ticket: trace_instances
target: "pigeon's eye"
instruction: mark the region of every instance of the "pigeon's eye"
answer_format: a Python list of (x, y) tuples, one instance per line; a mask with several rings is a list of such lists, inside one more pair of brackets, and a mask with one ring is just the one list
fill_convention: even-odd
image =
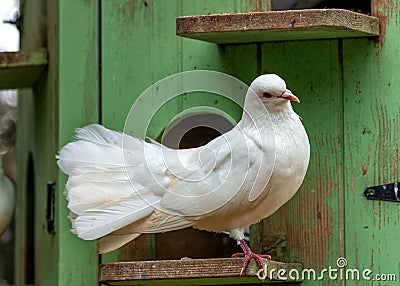
[(269, 98), (273, 97), (273, 94), (270, 92), (263, 92), (263, 97)]

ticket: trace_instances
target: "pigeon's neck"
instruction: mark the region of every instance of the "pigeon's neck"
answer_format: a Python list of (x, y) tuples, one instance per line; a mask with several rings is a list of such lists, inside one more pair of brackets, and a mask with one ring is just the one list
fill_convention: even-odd
[(257, 128), (261, 128), (267, 125), (274, 125), (279, 124), (286, 121), (290, 121), (299, 117), (293, 110), (290, 101), (283, 101), (280, 99), (276, 102), (269, 101), (263, 102), (260, 99), (256, 98), (249, 100), (248, 101), (246, 97), (242, 118), (240, 124), (242, 127), (247, 126), (257, 126)]

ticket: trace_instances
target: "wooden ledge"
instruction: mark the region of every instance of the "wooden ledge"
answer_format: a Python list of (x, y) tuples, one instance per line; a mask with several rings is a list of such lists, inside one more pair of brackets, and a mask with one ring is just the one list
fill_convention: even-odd
[[(180, 260), (139, 261), (131, 262), (119, 262), (100, 265), (100, 277), (99, 282), (108, 285), (222, 285), (271, 283), (279, 281), (290, 282), (301, 282), (301, 280), (291, 279), (288, 274), (290, 270), (298, 272), (301, 278), (302, 265), (298, 263), (285, 263), (269, 260), (264, 260), (265, 268), (267, 269), (267, 279), (263, 281), (257, 277), (258, 268), (254, 260), (250, 262), (249, 266), (244, 274), (240, 275), (241, 266), (243, 261), (242, 258), (191, 259), (185, 258)], [(287, 280), (278, 279), (277, 270), (284, 269)], [(272, 274), (272, 277), (268, 277), (268, 274)]]
[(308, 9), (306, 10), (295, 10), (243, 13), (188, 16), (180, 17), (176, 19), (176, 34), (183, 37), (201, 40), (219, 44), (225, 44), (259, 42), (272, 41), (301, 40), (335, 38), (358, 37), (370, 37), (379, 35), (379, 20), (378, 18), (342, 9)]
[(48, 62), (47, 53), (47, 49), (39, 49), (37, 50), (23, 50), (16, 52), (0, 52), (0, 89), (12, 89), (32, 87), (44, 70)]

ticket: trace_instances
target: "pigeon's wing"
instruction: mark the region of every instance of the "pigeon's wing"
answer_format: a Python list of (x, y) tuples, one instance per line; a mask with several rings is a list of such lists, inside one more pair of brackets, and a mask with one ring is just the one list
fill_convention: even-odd
[[(208, 144), (199, 148), (193, 153), (188, 165), (192, 168), (190, 173), (186, 169), (180, 172), (185, 175), (173, 181), (162, 198), (160, 204), (163, 208), (174, 214), (182, 216), (197, 216), (206, 215), (220, 208), (230, 201), (237, 195), (249, 201), (249, 194), (252, 190), (253, 184), (260, 172), (260, 165), (262, 154), (258, 152), (256, 144), (239, 130), (235, 129), (215, 139)], [(257, 193), (261, 192), (263, 190), (258, 190)]]
[[(234, 129), (216, 138), (204, 146), (196, 149), (187, 162), (193, 172), (181, 171), (186, 176), (172, 182), (159, 205), (175, 214), (185, 216), (192, 216), (207, 215), (229, 203), (233, 205), (241, 205), (240, 201), (245, 202), (253, 201), (261, 195), (266, 195), (266, 188), (275, 166), (276, 157), (275, 148), (275, 134), (272, 126), (264, 127), (261, 133), (255, 126), (245, 129), (238, 125)], [(247, 132), (252, 132), (250, 137)]]

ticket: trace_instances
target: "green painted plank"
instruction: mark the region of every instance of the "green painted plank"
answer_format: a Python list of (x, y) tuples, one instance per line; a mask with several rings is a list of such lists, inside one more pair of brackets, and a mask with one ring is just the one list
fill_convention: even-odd
[[(179, 39), (174, 34), (173, 23), (169, 24), (168, 20), (178, 15), (179, 9), (179, 1), (147, 1), (106, 1), (102, 7), (103, 30), (102, 35), (102, 66), (103, 70), (102, 79), (103, 109), (102, 116), (104, 124), (122, 130), (129, 111), (137, 98), (153, 83), (180, 70), (179, 53)], [(152, 137), (156, 137), (159, 132), (157, 123), (152, 122), (152, 127), (148, 127), (149, 122), (143, 122), (142, 117), (139, 113), (136, 121), (129, 131), (137, 135), (146, 133)], [(142, 107), (141, 112), (150, 108), (158, 108), (161, 103), (157, 101), (157, 94), (153, 93), (155, 97), (150, 107)], [(164, 114), (177, 112), (171, 111)], [(161, 119), (155, 121), (165, 121)]]
[[(34, 138), (34, 112), (32, 107), (33, 105), (33, 94), (31, 90), (19, 90), (18, 105), (17, 151), (17, 181), (18, 183), (16, 187), (17, 194), (16, 199), (17, 199), (15, 213), (15, 244), (14, 285), (24, 285), (26, 281), (27, 265), (26, 261), (27, 251), (26, 242), (29, 237), (26, 230), (28, 216), (27, 211), (27, 193), (31, 191), (35, 186), (28, 186), (28, 173), (29, 155), (33, 149), (33, 140), (25, 140), (28, 138)], [(57, 271), (53, 274), (57, 276)]]
[[(217, 46), (207, 42), (193, 41), (189, 39), (182, 39), (182, 70), (207, 70), (223, 72), (233, 76), (249, 84), (257, 76), (257, 46), (252, 44), (237, 46)], [(193, 93), (185, 95), (183, 99), (182, 106), (182, 110), (191, 109), (196, 113), (196, 107), (207, 106), (217, 109), (225, 113), (227, 118), (232, 117), (234, 123), (240, 120), (242, 113), (242, 107), (236, 103), (229, 99), (229, 94), (224, 95)], [(201, 14), (222, 12), (228, 13), (254, 11), (258, 8), (257, 2), (251, 1), (230, 1), (229, 4), (225, 1), (208, 1), (184, 0), (182, 6), (182, 15), (191, 15), (196, 13)], [(244, 69), (242, 63), (247, 63)], [(206, 90), (207, 85), (203, 86)], [(243, 96), (246, 94), (244, 90)]]
[[(56, 108), (56, 100), (53, 91), (48, 88), (50, 74), (46, 73), (38, 80), (33, 90), (33, 110), (42, 112), (35, 112), (33, 119), (33, 150), (32, 150), (34, 178), (34, 187), (27, 186), (29, 190), (34, 192), (34, 210), (33, 214), (34, 220), (34, 264), (35, 284), (53, 283), (58, 280), (59, 269), (57, 263), (57, 258), (60, 242), (55, 235), (47, 234), (46, 208), (47, 210), (47, 183), (56, 181), (57, 177), (57, 170), (55, 167), (54, 155), (57, 151), (57, 146), (56, 139), (54, 135), (57, 120), (53, 112)], [(56, 228), (58, 233), (61, 230), (57, 224)]]
[[(399, 54), (400, 50), (398, 45), (399, 39), (398, 7), (399, 1), (377, 1), (374, 13), (384, 19), (382, 29), (382, 37), (376, 42), (365, 40), (360, 41), (348, 40), (343, 42), (344, 97), (345, 105), (344, 130), (349, 135), (345, 137), (346, 152), (345, 159), (346, 214), (345, 218), (346, 248), (346, 256), (349, 266), (360, 270), (371, 269), (371, 276), (373, 280), (377, 274), (395, 274), (398, 282), (400, 276), (399, 269), (400, 265), (397, 254), (400, 250), (398, 239), (400, 234), (399, 223), (399, 203), (367, 200), (362, 193), (367, 186), (372, 186), (399, 181), (399, 148), (400, 130), (399, 125), (400, 103), (399, 99), (400, 85), (400, 76), (397, 71), (400, 64)], [(387, 282), (369, 281), (370, 285), (392, 285), (396, 282)], [(356, 282), (349, 282), (345, 285), (356, 285)]]
[[(99, 53), (98, 48), (99, 42), (98, 23), (99, 1), (75, 1), (50, 1), (48, 9), (49, 18), (48, 27), (49, 35), (50, 67), (49, 73), (50, 93), (55, 95), (57, 99), (53, 110), (47, 113), (52, 114), (58, 114), (58, 119), (54, 123), (56, 128), (54, 134), (57, 150), (73, 139), (72, 135), (75, 128), (91, 123), (98, 122), (99, 112), (99, 71)], [(57, 281), (48, 281), (43, 276), (44, 282), (37, 285), (97, 285), (98, 262), (97, 245), (95, 241), (83, 241), (70, 232), (71, 226), (68, 216), (67, 202), (63, 194), (66, 177), (62, 172), (58, 171), (58, 194), (56, 202), (57, 217), (56, 234), (55, 240), (59, 241), (57, 251), (44, 256), (53, 255), (53, 263), (59, 270)], [(52, 161), (47, 163), (53, 170), (57, 170), (54, 159), (55, 149), (49, 156)], [(42, 273), (48, 273), (48, 268), (44, 268)]]
[(18, 52), (0, 52), (0, 89), (11, 89), (32, 87), (38, 79), (41, 74), (44, 70), (48, 62), (47, 55), (47, 50), (43, 49), (39, 49), (35, 50), (22, 50)]
[[(342, 92), (337, 39), (336, 40), (313, 41), (270, 43), (262, 44), (262, 71), (281, 75), (286, 80), (287, 86), (296, 95), (300, 98), (301, 102), (292, 104), (296, 112), (301, 116), (310, 140), (311, 150), (310, 162), (306, 177), (302, 186), (295, 196), (283, 207), (252, 230), (252, 234), (259, 232), (260, 236), (252, 243), (259, 251), (271, 254), (273, 259), (290, 262), (302, 262), (305, 268), (313, 268), (317, 271), (330, 266), (335, 267), (337, 258), (343, 254), (343, 230), (342, 183), (343, 179), (342, 168), (343, 149), (342, 144)], [(302, 284), (309, 285), (320, 285), (321, 281), (306, 280)], [(324, 285), (337, 285), (337, 281), (328, 281), (326, 274)]]
[[(157, 138), (163, 130), (172, 116), (177, 113), (179, 97), (165, 103), (160, 99), (165, 96), (165, 90), (152, 90), (149, 101), (136, 100), (149, 86), (167, 76), (180, 71), (180, 39), (175, 36), (175, 30), (174, 21), (180, 10), (180, 1), (104, 1), (102, 8), (102, 118), (104, 125), (118, 130), (122, 130), (127, 119), (128, 124), (125, 131), (134, 136), (142, 137), (146, 134), (153, 138)], [(106, 261), (142, 259), (150, 259), (154, 256), (151, 236), (143, 235), (140, 239), (133, 242), (126, 247), (112, 255), (103, 255), (101, 260)], [(131, 247), (141, 249), (135, 253), (130, 252)], [(128, 113), (134, 104), (136, 109), (132, 113)]]
[[(47, 64), (47, 52), (43, 50), (37, 50), (41, 45), (38, 40), (42, 38), (43, 26), (46, 24), (39, 19), (46, 18), (43, 7), (47, 5), (44, 1), (28, 2), (23, 6), (24, 22), (24, 33), (21, 40), (21, 47), (25, 50), (12, 55), (12, 59), (8, 58), (7, 69), (11, 72), (14, 68), (29, 73), (29, 65), (38, 70), (34, 78), (30, 78), (31, 84), (22, 84), (28, 79), (21, 77), (21, 73), (13, 74), (15, 80), (22, 80), (17, 84), (18, 88), (23, 85), (34, 87), (31, 91), (19, 91), (18, 134), (18, 154), (17, 158), (18, 172), (17, 196), (18, 200), (16, 219), (17, 219), (16, 244), (15, 285), (38, 284), (52, 284), (57, 283), (59, 271), (58, 266), (58, 251), (59, 241), (52, 235), (47, 234), (45, 218), (46, 200), (46, 188), (47, 182), (57, 180), (57, 170), (54, 163), (54, 155), (57, 150), (56, 140), (54, 133), (56, 122), (56, 98), (54, 90), (50, 90), (49, 78), (51, 73), (55, 73), (55, 69), (51, 69), (51, 72), (44, 71)], [(28, 168), (30, 161), (30, 155), (33, 160), (32, 164), (33, 174), (29, 172)], [(27, 37), (33, 33), (35, 37)]]
[[(176, 0), (162, 1), (158, 0), (153, 2), (154, 6), (153, 13), (154, 18), (151, 35), (152, 49), (151, 51), (153, 83), (167, 76), (172, 75), (181, 71), (181, 39), (175, 35), (175, 26), (174, 19), (180, 15), (181, 7), (181, 0)], [(161, 135), (165, 128), (175, 115), (178, 114), (181, 107), (181, 101), (182, 95), (171, 93), (167, 90), (160, 89), (155, 91), (151, 96), (153, 98), (151, 106), (148, 106), (144, 112), (155, 112), (148, 126), (147, 135), (153, 138), (157, 138)], [(174, 82), (174, 89), (181, 90), (179, 82)], [(160, 98), (168, 98), (169, 100), (163, 104)]]
[(176, 33), (180, 36), (221, 44), (243, 43), (273, 41), (301, 40), (314, 39), (337, 38), (379, 36), (379, 18), (340, 9), (311, 9), (309, 10), (277, 11), (254, 13), (219, 14), (182, 17), (178, 18), (176, 23), (177, 27)]

